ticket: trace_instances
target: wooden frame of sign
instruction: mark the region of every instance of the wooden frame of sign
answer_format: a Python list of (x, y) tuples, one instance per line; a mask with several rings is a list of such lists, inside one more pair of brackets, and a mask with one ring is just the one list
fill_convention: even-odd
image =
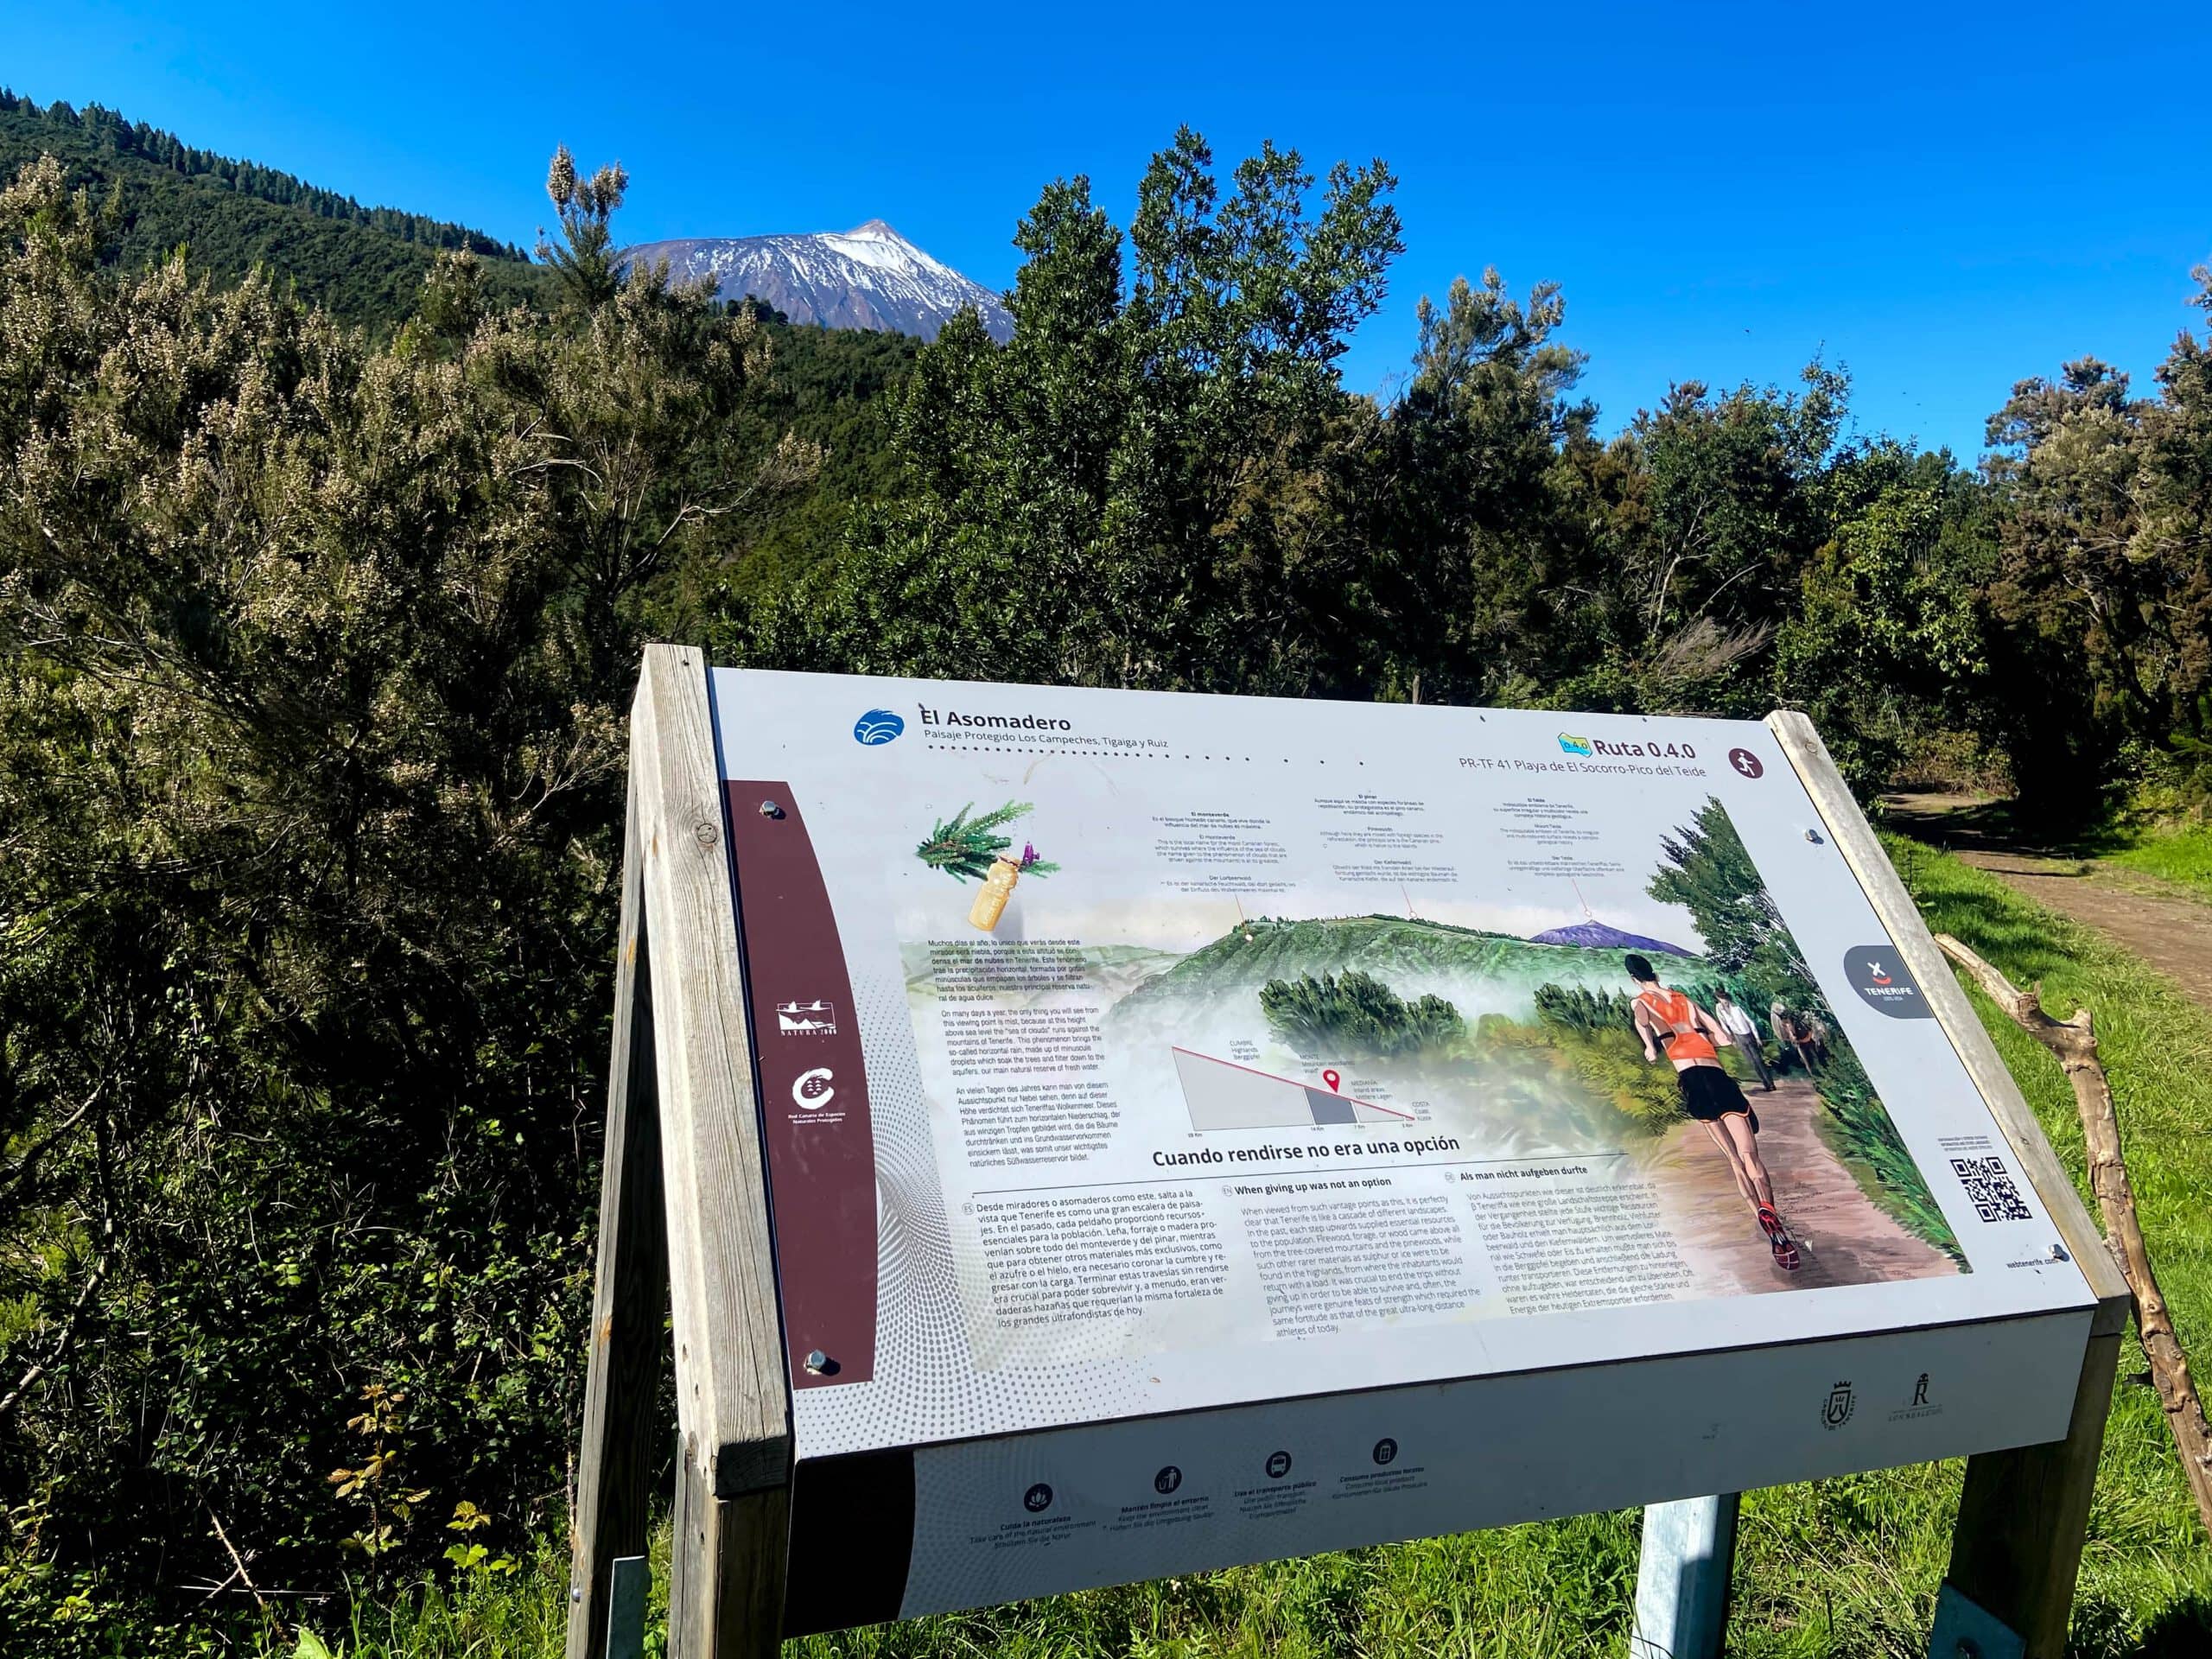
[[(656, 1395), (672, 1346), (679, 1423), (669, 1619), (671, 1659), (729, 1659), (774, 1652), (782, 1638), (794, 1438), (754, 1064), (707, 666), (694, 649), (649, 646), (632, 715), (629, 790), (596, 1281), (576, 1485), (569, 1659), (633, 1650), (634, 1630), (610, 1630), (610, 1607), (621, 1603), (625, 1624), (639, 1618), (635, 1559), (645, 1554), (652, 1510), (652, 1474), (665, 1451), (656, 1428)], [(2131, 1303), (2124, 1279), (1808, 721), (1785, 711), (1766, 721), (1986, 1103), (2094, 1294), (2095, 1308), (2064, 1440), (1969, 1457), (1945, 1594), (2033, 1659), (2062, 1654), (2109, 1399)]]

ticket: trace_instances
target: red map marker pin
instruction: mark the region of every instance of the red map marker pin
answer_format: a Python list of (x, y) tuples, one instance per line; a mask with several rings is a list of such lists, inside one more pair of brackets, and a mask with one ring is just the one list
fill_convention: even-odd
[(1332, 1091), (1338, 1090), (1340, 1083), (1340, 1075), (1336, 1070), (1324, 1070), (1321, 1075), (1325, 1082)]

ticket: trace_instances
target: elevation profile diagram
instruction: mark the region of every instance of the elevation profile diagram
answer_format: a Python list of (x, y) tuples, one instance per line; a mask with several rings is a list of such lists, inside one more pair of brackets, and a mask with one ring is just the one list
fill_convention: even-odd
[(1289, 1128), (1370, 1122), (1400, 1123), (1418, 1121), (1409, 1113), (1323, 1087), (1319, 1087), (1178, 1046), (1172, 1050), (1193, 1128), (1198, 1131), (1277, 1128)]

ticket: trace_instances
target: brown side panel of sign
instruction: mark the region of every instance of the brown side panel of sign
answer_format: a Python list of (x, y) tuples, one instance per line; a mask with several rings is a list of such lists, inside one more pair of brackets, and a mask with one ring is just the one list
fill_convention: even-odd
[[(878, 1280), (875, 1158), (861, 1047), (846, 963), (825, 884), (799, 805), (783, 782), (737, 780), (725, 785), (757, 1055), (777, 1262), (791, 1386), (799, 1389), (868, 1381), (873, 1376)], [(826, 1357), (818, 1371), (804, 1363), (814, 1351)]]

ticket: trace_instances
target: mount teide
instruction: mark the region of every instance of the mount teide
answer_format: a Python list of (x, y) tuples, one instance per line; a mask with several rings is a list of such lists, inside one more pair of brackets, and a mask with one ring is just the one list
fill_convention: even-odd
[(733, 302), (750, 296), (784, 313), (792, 322), (904, 333), (931, 340), (957, 310), (976, 308), (988, 333), (1002, 342), (1011, 336), (1014, 323), (996, 295), (930, 257), (880, 220), (872, 220), (849, 232), (715, 238), (671, 239), (639, 245), (626, 251), (628, 261), (665, 261), (674, 279), (714, 278), (719, 297)]

